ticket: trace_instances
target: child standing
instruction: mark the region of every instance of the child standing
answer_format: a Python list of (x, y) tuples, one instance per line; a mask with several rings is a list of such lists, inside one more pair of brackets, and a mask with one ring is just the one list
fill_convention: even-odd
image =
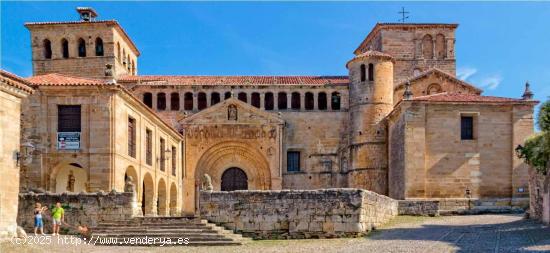
[(34, 234), (37, 235), (37, 231), (39, 228), (41, 236), (42, 235), (44, 235), (43, 228), (43, 219), (42, 214), (46, 209), (47, 211), (47, 207), (43, 206), (42, 208), (41, 203), (37, 203), (35, 204), (34, 215)]
[(51, 235), (59, 235), (59, 233), (61, 222), (64, 222), (64, 210), (62, 207), (60, 202), (56, 202), (56, 207), (52, 209), (51, 214), (52, 214), (53, 226), (53, 234)]

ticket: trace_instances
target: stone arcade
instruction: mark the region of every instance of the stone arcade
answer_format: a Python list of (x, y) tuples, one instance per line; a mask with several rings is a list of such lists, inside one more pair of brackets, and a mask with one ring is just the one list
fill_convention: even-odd
[[(536, 104), (528, 93), (522, 98), (484, 97), (480, 89), (456, 78), (455, 35), (458, 24), (378, 23), (354, 52), (352, 59), (345, 64), (350, 74), (345, 76), (216, 76), (138, 75), (139, 49), (116, 20), (95, 20), (96, 13), (90, 8), (78, 8), (83, 18), (77, 21), (25, 23), (30, 32), (34, 76), (23, 79), (37, 91), (24, 100), (22, 108), (22, 139), (31, 141), (36, 148), (32, 162), (21, 177), (21, 187), (42, 188), (54, 192), (123, 191), (127, 178), (132, 177), (138, 203), (144, 215), (196, 214), (197, 190), (205, 173), (211, 177), (214, 190), (260, 190), (348, 188), (366, 189), (396, 199), (419, 200), (439, 200), (448, 209), (466, 208), (463, 201), (473, 199), (479, 208), (523, 206), (528, 204), (527, 166), (514, 155), (514, 148), (533, 132), (533, 108)], [(518, 96), (524, 86), (518, 84)]]

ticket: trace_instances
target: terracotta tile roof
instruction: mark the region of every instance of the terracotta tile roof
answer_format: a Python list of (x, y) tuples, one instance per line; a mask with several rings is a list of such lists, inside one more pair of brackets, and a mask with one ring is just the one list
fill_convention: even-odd
[(136, 55), (137, 56), (141, 55), (137, 47), (134, 43), (130, 38), (126, 32), (119, 23), (115, 20), (98, 20), (84, 21), (80, 20), (78, 21), (71, 21), (37, 22), (27, 22), (23, 25), (28, 28), (35, 26), (52, 25), (70, 25), (75, 24), (79, 25), (92, 24), (104, 23), (110, 25), (114, 25), (114, 26), (122, 35), (128, 43)]
[[(176, 75), (144, 75), (142, 76), (124, 76), (117, 80), (119, 83), (129, 83), (150, 82), (161, 81), (168, 82), (172, 85), (323, 85), (327, 84), (340, 85), (346, 85), (350, 82), (347, 76), (198, 76)], [(146, 84), (150, 86), (155, 84)], [(166, 85), (165, 83), (158, 85)]]
[(394, 61), (393, 57), (391, 55), (377, 51), (370, 50), (365, 52), (355, 56), (355, 57), (346, 63), (346, 67), (348, 67), (349, 64), (354, 61), (359, 60), (366, 58), (378, 58)]
[(356, 55), (364, 51), (364, 47), (377, 35), (380, 30), (385, 29), (391, 29), (414, 28), (454, 28), (458, 27), (458, 24), (433, 23), (377, 23), (375, 26), (363, 41), (354, 52)]
[(431, 68), (416, 76), (410, 77), (407, 79), (398, 84), (394, 89), (395, 90), (399, 89), (403, 87), (404, 87), (407, 82), (413, 83), (416, 81), (429, 76), (432, 74), (438, 75), (458, 84), (465, 86), (479, 94), (481, 94), (482, 90), (478, 88), (473, 85), (461, 80), (450, 74), (437, 68)]
[(28, 81), (23, 78), (16, 75), (7, 71), (0, 69), (0, 75), (3, 81), (8, 85), (19, 89), (29, 93), (31, 93), (35, 90), (29, 86), (30, 84)]
[(54, 73), (49, 74), (34, 76), (24, 79), (33, 85), (44, 86), (84, 86), (105, 85), (110, 83), (105, 80), (95, 79), (76, 77)]
[(472, 94), (452, 93), (440, 93), (438, 94), (429, 95), (423, 96), (415, 97), (410, 100), (415, 101), (438, 102), (463, 103), (538, 103), (538, 101), (503, 97), (488, 96), (484, 96)]

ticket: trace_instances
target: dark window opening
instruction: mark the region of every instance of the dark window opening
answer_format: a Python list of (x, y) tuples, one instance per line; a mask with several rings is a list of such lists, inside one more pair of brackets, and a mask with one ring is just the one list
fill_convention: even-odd
[(314, 97), (313, 93), (309, 92), (308, 91), (305, 95), (305, 109), (308, 110), (313, 110), (314, 108)]
[(473, 117), (471, 116), (462, 116), (461, 119), (461, 139), (464, 140), (473, 140), (474, 138), (474, 134)]
[(254, 92), (253, 94), (252, 92), (251, 99), (251, 105), (257, 108), (260, 108), (260, 94), (256, 92)]
[(52, 57), (52, 51), (51, 44), (50, 40), (46, 39), (43, 41), (44, 51), (44, 58), (47, 59), (51, 59)]
[(58, 105), (58, 132), (81, 132), (81, 105)]
[(84, 39), (80, 38), (78, 41), (78, 56), (81, 57), (86, 57), (86, 45)]
[(291, 172), (295, 172), (300, 171), (300, 152), (296, 151), (288, 151), (287, 154), (287, 171)]
[(96, 56), (102, 56), (104, 55), (104, 51), (103, 42), (101, 38), (96, 38), (95, 45), (95, 52)]
[(176, 164), (177, 160), (176, 158), (177, 152), (176, 147), (172, 146), (171, 150), (171, 154), (172, 158), (171, 156), (172, 170), (172, 175), (176, 176), (176, 168), (177, 162)]
[(225, 100), (229, 99), (231, 96), (231, 92), (225, 92), (224, 97)]
[(212, 93), (211, 94), (211, 106), (216, 104), (220, 102), (220, 94), (218, 92), (214, 92)]
[(318, 95), (318, 109), (321, 110), (327, 110), (327, 96), (325, 92), (320, 92)]
[(363, 64), (361, 64), (360, 67), (360, 78), (361, 82), (366, 81), (366, 66)]
[(175, 93), (171, 93), (170, 102), (170, 106), (172, 111), (178, 111), (180, 108), (180, 104), (179, 93), (173, 92)]
[(130, 117), (128, 119), (128, 155), (135, 158), (136, 156), (136, 120)]
[(201, 92), (199, 93), (198, 94), (198, 110), (202, 110), (206, 108), (207, 106), (207, 100), (206, 93), (202, 92)]
[(184, 110), (193, 110), (193, 94), (189, 92), (188, 92), (184, 94)]
[(284, 92), (279, 92), (278, 95), (278, 102), (277, 100), (278, 105), (278, 109), (280, 110), (284, 110), (288, 109), (287, 96), (288, 95)]
[(146, 164), (151, 165), (152, 165), (152, 131), (148, 129), (146, 129), (146, 142), (145, 140), (146, 148)]
[(164, 93), (158, 93), (157, 96), (157, 110), (166, 110), (166, 94)]
[(160, 156), (159, 163), (160, 169), (161, 171), (165, 171), (165, 159), (166, 161), (165, 152), (165, 140), (162, 138), (160, 138), (160, 143), (159, 148)]
[(332, 110), (340, 110), (340, 106), (341, 102), (340, 93), (336, 92), (333, 92), (331, 98), (331, 104)]
[(62, 39), (61, 43), (62, 47), (62, 57), (65, 58), (69, 58), (69, 44), (67, 40), (66, 39)]
[(274, 108), (274, 96), (272, 92), (267, 92), (265, 95), (265, 100), (264, 107), (265, 105), (265, 110), (273, 110)]
[(374, 66), (371, 62), (368, 66), (368, 80), (370, 81), (374, 81)]
[(143, 94), (143, 103), (149, 107), (150, 108), (152, 108), (153, 103), (152, 100), (152, 93), (147, 92)]
[(246, 103), (247, 103), (247, 94), (244, 92), (240, 92), (238, 95), (238, 99), (243, 102)]
[(291, 95), (291, 109), (296, 110), (300, 110), (301, 108), (301, 98), (299, 93), (297, 92), (293, 92)]

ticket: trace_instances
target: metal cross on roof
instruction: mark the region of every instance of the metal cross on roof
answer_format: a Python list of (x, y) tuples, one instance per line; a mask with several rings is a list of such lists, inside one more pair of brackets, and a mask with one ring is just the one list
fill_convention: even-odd
[(410, 17), (406, 15), (410, 13), (411, 12), (405, 11), (404, 7), (401, 8), (403, 9), (399, 12), (397, 13), (402, 15), (402, 17), (403, 18), (399, 19), (399, 22), (405, 23), (406, 19), (407, 19)]

